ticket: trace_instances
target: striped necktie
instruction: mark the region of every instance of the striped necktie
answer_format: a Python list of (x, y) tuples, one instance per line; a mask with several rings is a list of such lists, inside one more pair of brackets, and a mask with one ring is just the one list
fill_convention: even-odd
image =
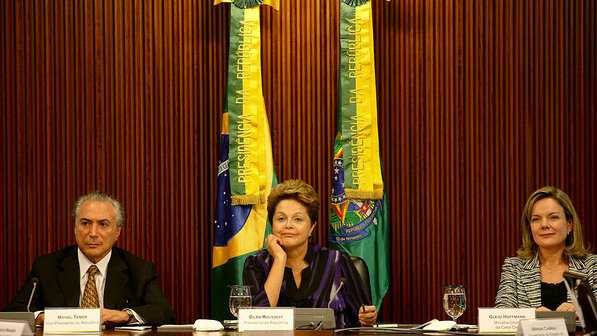
[(96, 265), (91, 265), (87, 271), (88, 279), (84, 291), (83, 298), (81, 302), (81, 308), (99, 308), (99, 298), (96, 284), (95, 279), (95, 275), (100, 272)]

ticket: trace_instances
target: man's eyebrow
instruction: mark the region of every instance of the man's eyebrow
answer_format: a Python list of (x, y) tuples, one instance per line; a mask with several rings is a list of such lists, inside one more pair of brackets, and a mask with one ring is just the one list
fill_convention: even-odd
[[(113, 222), (109, 219), (111, 218), (102, 218), (96, 221), (100, 222)], [(78, 220), (80, 221), (93, 221), (92, 219), (84, 217), (83, 217)]]

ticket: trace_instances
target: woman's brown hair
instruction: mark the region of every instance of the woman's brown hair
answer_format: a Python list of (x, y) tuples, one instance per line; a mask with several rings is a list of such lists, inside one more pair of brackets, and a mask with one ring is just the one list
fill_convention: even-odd
[(269, 195), (267, 204), (268, 218), (271, 224), (276, 207), (280, 201), (288, 199), (297, 201), (307, 208), (307, 212), (312, 223), (317, 223), (320, 206), (319, 196), (312, 186), (301, 180), (287, 180), (275, 186)]
[(589, 253), (588, 249), (584, 246), (582, 227), (576, 211), (568, 195), (558, 188), (551, 186), (545, 186), (532, 193), (528, 199), (523, 209), (521, 221), (522, 244), (516, 253), (520, 258), (529, 259), (533, 257), (537, 252), (538, 246), (534, 241), (532, 236), (532, 232), (530, 227), (533, 208), (536, 202), (543, 199), (550, 198), (558, 202), (564, 211), (566, 221), (572, 224), (572, 232), (566, 237), (564, 254), (567, 256), (584, 257)]

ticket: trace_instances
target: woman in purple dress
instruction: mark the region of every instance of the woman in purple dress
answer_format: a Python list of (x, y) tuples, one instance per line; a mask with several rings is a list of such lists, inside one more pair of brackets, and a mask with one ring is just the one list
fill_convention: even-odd
[(251, 286), (254, 306), (322, 307), (331, 307), (335, 312), (337, 328), (373, 325), (378, 317), (375, 306), (370, 305), (371, 298), (358, 273), (347, 254), (308, 243), (317, 221), (320, 204), (318, 195), (310, 185), (300, 180), (288, 180), (274, 187), (268, 199), (268, 216), (274, 232), (267, 237), (267, 249), (247, 258), (243, 276), (244, 284)]

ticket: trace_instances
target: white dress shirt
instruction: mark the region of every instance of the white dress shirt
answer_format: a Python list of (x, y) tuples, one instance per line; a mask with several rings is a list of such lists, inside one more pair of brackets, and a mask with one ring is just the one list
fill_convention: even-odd
[[(95, 264), (99, 271), (95, 276), (95, 281), (97, 289), (98, 297), (100, 308), (104, 308), (104, 293), (107, 270), (108, 264), (111, 257), (112, 251), (110, 250), (107, 255)], [(79, 248), (78, 251), (78, 257), (80, 273), (80, 289), (79, 306), (81, 305), (83, 294), (84, 293), (88, 278), (87, 272), (90, 266), (94, 265), (82, 252)]]
[[(107, 273), (107, 268), (111, 257), (112, 251), (110, 250), (107, 255), (95, 264), (99, 271), (95, 276), (95, 282), (96, 284), (100, 308), (104, 308), (104, 292)], [(80, 291), (79, 305), (80, 307), (87, 282), (88, 276), (87, 272), (90, 266), (94, 264), (82, 252), (78, 247), (78, 257), (80, 273)], [(143, 324), (144, 320), (133, 310), (125, 307), (124, 311), (131, 312), (137, 321), (137, 322), (130, 324)]]

